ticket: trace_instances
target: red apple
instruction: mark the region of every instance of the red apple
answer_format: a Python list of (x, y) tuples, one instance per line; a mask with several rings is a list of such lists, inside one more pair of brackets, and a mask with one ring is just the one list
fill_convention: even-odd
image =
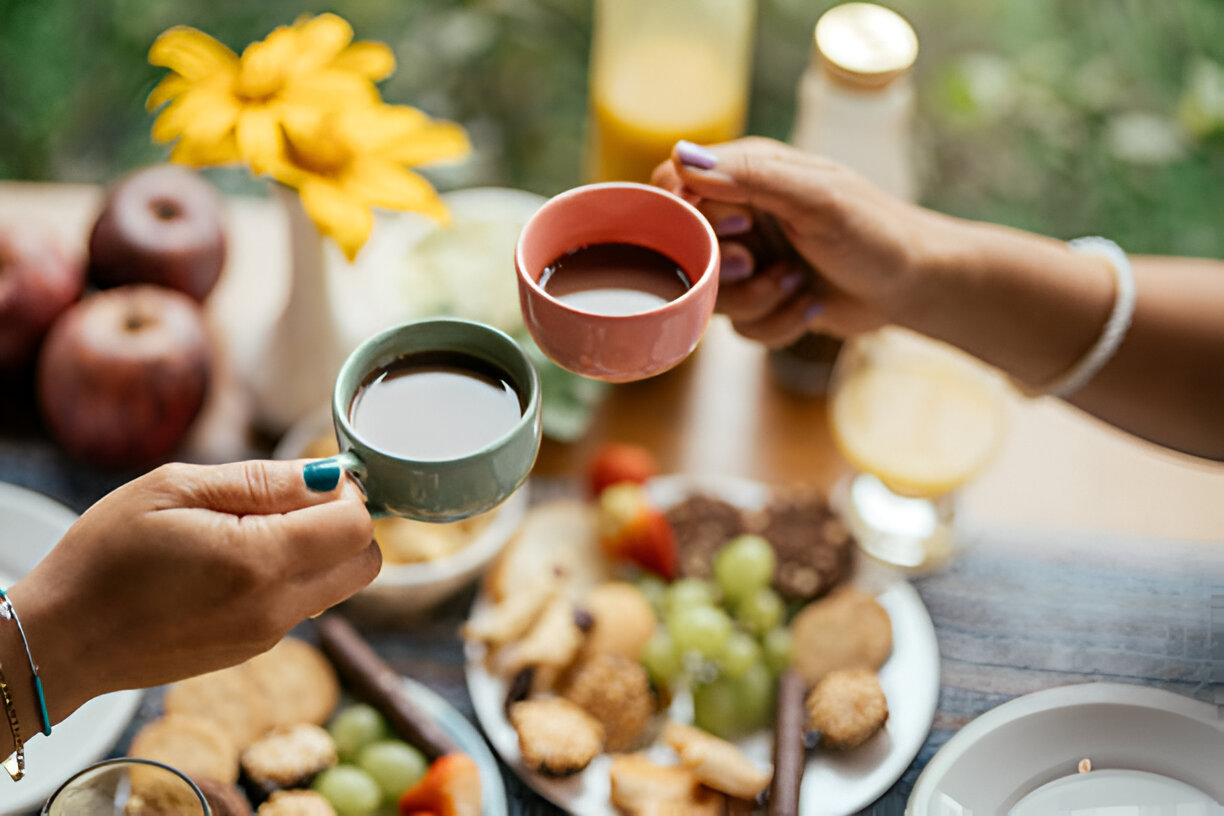
[(32, 361), (38, 345), (56, 317), (81, 295), (85, 278), (83, 265), (69, 254), (47, 228), (36, 224), (0, 224), (0, 371), (13, 371)]
[(91, 280), (101, 288), (137, 283), (153, 283), (179, 290), (202, 302), (216, 284), (225, 261), (226, 247), (221, 199), (216, 190), (198, 173), (181, 165), (163, 164), (138, 170), (123, 178), (110, 190), (91, 234), (89, 244)]
[(211, 347), (200, 306), (188, 296), (161, 286), (133, 285), (95, 293), (71, 307), (54, 324), (43, 345), (36, 374), (39, 405), (50, 432), (71, 455), (111, 468), (152, 464), (170, 455), (196, 417), (204, 400), (212, 372)]

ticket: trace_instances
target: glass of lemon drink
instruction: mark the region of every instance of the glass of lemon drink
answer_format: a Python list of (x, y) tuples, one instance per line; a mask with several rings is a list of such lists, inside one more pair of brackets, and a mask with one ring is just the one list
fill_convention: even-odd
[(835, 498), (841, 513), (865, 554), (886, 564), (917, 574), (944, 566), (955, 551), (955, 522), (958, 489), (988, 466), (1001, 443), (1006, 422), (1002, 382), (982, 364), (949, 347), (899, 329), (890, 328), (857, 338), (844, 347), (834, 371), (828, 411), (834, 440), (854, 471), (838, 485)]

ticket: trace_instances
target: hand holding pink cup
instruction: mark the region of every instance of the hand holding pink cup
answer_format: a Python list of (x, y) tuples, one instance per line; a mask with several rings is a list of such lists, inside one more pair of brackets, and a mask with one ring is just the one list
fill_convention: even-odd
[[(644, 379), (672, 368), (688, 356), (697, 345), (713, 311), (718, 287), (719, 254), (717, 238), (705, 218), (687, 202), (661, 189), (636, 183), (614, 182), (582, 186), (560, 194), (543, 205), (523, 228), (516, 251), (519, 296), (525, 324), (543, 352), (564, 369), (613, 383)], [(670, 259), (686, 279), (677, 297), (667, 300), (659, 298), (644, 310), (610, 314), (591, 309), (589, 300), (553, 293), (544, 287), (557, 261), (601, 245), (620, 245), (608, 257), (631, 260), (645, 248)], [(619, 283), (613, 270), (580, 268), (577, 263), (567, 272), (569, 283), (583, 290), (583, 275), (598, 287), (619, 286), (650, 270), (633, 270)], [(594, 289), (577, 295), (601, 295), (607, 289)], [(634, 296), (638, 293), (617, 288), (617, 292)]]

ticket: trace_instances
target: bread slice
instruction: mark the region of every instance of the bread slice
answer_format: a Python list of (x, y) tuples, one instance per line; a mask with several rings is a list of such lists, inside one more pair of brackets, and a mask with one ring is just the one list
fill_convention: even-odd
[(494, 602), (501, 602), (512, 593), (522, 591), (541, 591), (555, 582), (571, 601), (578, 602), (595, 586), (610, 579), (613, 572), (612, 564), (600, 548), (597, 529), (598, 511), (591, 503), (577, 499), (559, 499), (540, 504), (528, 511), (519, 530), (487, 573), (484, 587)]

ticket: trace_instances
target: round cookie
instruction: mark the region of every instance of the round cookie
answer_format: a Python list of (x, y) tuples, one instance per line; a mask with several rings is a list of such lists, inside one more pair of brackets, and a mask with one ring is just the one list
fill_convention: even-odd
[(892, 627), (888, 613), (872, 596), (852, 586), (842, 585), (823, 598), (804, 607), (790, 624), (794, 642), (793, 665), (809, 687), (813, 687), (829, 672), (842, 669), (879, 669), (892, 652)]
[[(239, 772), (239, 751), (224, 729), (215, 721), (182, 714), (168, 714), (145, 725), (134, 737), (128, 752), (131, 757), (148, 759), (167, 764), (192, 778), (205, 777), (231, 784), (237, 781)], [(134, 787), (138, 781), (133, 777)]]
[(592, 615), (593, 624), (584, 642), (583, 649), (585, 655), (590, 656), (605, 654), (619, 655), (637, 661), (642, 649), (655, 632), (657, 623), (653, 608), (638, 588), (626, 582), (615, 581), (602, 584), (593, 589), (580, 607)]
[(240, 751), (262, 736), (272, 727), (271, 700), (243, 665), (233, 667), (187, 679), (173, 684), (166, 693), (164, 704), (166, 714), (181, 714), (214, 720), (224, 728)]
[(299, 639), (286, 637), (270, 650), (247, 661), (244, 668), (267, 699), (273, 726), (288, 726), (303, 723), (321, 725), (327, 721), (339, 701), (340, 687), (335, 671), (325, 656), (315, 647)]

